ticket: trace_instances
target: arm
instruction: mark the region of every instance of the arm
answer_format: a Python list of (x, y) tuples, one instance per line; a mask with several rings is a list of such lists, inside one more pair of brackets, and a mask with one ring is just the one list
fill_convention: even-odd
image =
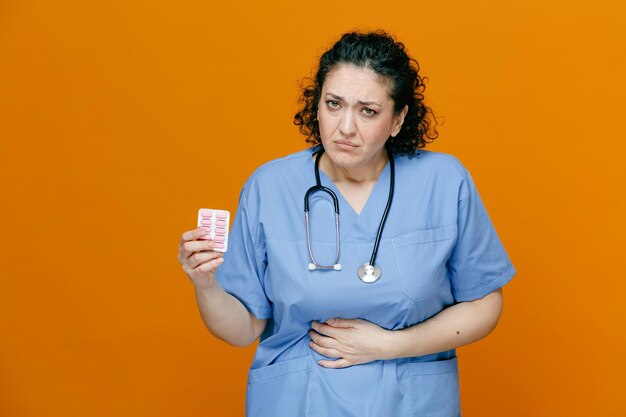
[(178, 259), (194, 287), (197, 302), (203, 322), (214, 336), (232, 345), (242, 347), (252, 344), (264, 330), (267, 320), (260, 320), (253, 316), (239, 300), (224, 290), (215, 278), (215, 271), (223, 262), (222, 253), (214, 251), (214, 242), (207, 240), (198, 240), (205, 232), (200, 228), (183, 233), (180, 244)]
[(195, 287), (195, 293), (198, 306), (203, 322), (209, 331), (216, 337), (234, 346), (243, 347), (250, 345), (259, 337), (265, 328), (267, 320), (263, 319), (257, 319), (253, 314), (249, 312), (239, 300), (230, 294), (226, 293), (218, 283), (214, 281), (210, 288), (203, 288)]
[(456, 304), (442, 311), (428, 320), (400, 330), (386, 330), (368, 321), (357, 319), (334, 319), (325, 324), (313, 322), (312, 327), (317, 332), (310, 332), (312, 349), (325, 356), (341, 358), (335, 361), (320, 361), (319, 364), (326, 367), (339, 368), (377, 360), (419, 356), (453, 349), (480, 340), (490, 333), (496, 326), (501, 313), (503, 296), (501, 288), (480, 299)]
[(387, 340), (381, 348), (381, 359), (390, 359), (425, 355), (449, 350), (475, 342), (485, 337), (495, 329), (501, 314), (503, 297), (501, 288), (480, 299), (468, 302), (462, 302), (445, 309), (436, 315), (423, 322), (404, 329), (387, 333)]

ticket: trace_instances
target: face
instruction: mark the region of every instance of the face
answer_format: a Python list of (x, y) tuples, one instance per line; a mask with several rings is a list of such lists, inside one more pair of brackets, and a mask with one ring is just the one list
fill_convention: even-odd
[(347, 169), (364, 169), (375, 166), (377, 161), (386, 160), (384, 145), (390, 136), (396, 136), (399, 132), (408, 109), (407, 105), (399, 114), (394, 114), (394, 102), (389, 94), (391, 81), (378, 75), (371, 69), (361, 68), (348, 64), (340, 64), (328, 73), (324, 82), (318, 107), (318, 118), (321, 138), (325, 151), (332, 163), (339, 167)]

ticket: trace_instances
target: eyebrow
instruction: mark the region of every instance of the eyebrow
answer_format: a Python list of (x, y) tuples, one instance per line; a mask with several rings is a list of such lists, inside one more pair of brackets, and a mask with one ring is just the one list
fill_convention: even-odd
[[(359, 100), (358, 103), (362, 105), (376, 105), (380, 107), (382, 107), (382, 105), (374, 101), (363, 101)], [(339, 101), (345, 101), (343, 97), (336, 95), (332, 93), (326, 93), (326, 96), (329, 96)]]

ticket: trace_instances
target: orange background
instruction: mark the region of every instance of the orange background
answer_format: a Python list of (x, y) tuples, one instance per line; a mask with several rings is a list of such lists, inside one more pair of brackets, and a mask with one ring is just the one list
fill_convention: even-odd
[(213, 338), (201, 324), (191, 285), (176, 259), (181, 232), (194, 228), (198, 207), (219, 207), (234, 211), (241, 186), (249, 174), (263, 162), (301, 149), (306, 145), (292, 122), (298, 93), (297, 82), (312, 71), (320, 54), (345, 30), (385, 28), (406, 44), (430, 80), (426, 92), (428, 102), (445, 122), (430, 149), (454, 154), (468, 167), (518, 273), (505, 290), (505, 309), (497, 330), (484, 340), (459, 349), (463, 416), (553, 416), (624, 415), (624, 231), (624, 117), (626, 37), (624, 2), (603, 0), (578, 4), (568, 1), (457, 1), (257, 3), (192, 1), (2, 1), (0, 5), (0, 231), (2, 238), (0, 270), (0, 416), (243, 416), (246, 376), (255, 348), (237, 349)]

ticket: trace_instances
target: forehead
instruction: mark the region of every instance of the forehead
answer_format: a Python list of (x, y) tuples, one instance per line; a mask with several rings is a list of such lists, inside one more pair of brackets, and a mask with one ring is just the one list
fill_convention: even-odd
[(322, 94), (331, 93), (349, 99), (353, 99), (367, 101), (371, 99), (385, 100), (386, 99), (391, 100), (390, 92), (392, 83), (390, 79), (377, 73), (370, 68), (358, 67), (351, 64), (339, 64), (327, 73), (322, 89)]

